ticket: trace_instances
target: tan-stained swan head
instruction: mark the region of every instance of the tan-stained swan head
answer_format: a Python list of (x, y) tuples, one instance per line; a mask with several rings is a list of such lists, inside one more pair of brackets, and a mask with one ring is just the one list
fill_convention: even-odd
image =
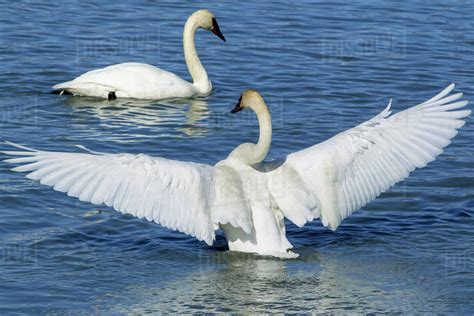
[(191, 18), (194, 18), (197, 26), (210, 31), (220, 38), (221, 40), (226, 41), (224, 36), (220, 30), (219, 26), (216, 19), (212, 13), (208, 10), (204, 9), (196, 11), (191, 15), (190, 19)]
[(238, 102), (230, 113), (236, 113), (248, 108), (252, 109), (256, 114), (259, 124), (259, 139), (257, 143), (244, 143), (235, 148), (229, 156), (235, 158), (244, 164), (251, 165), (258, 163), (264, 160), (270, 148), (272, 136), (272, 130), (271, 117), (268, 109), (261, 95), (255, 90), (247, 90), (242, 93)]
[(257, 106), (263, 103), (264, 103), (262, 96), (260, 95), (258, 91), (249, 89), (249, 90), (244, 91), (241, 95), (238, 102), (235, 106), (231, 113), (236, 113), (246, 108), (251, 108), (255, 110)]

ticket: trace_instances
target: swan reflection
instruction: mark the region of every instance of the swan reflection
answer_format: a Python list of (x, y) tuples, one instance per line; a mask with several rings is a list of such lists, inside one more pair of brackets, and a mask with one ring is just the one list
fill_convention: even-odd
[(163, 101), (133, 100), (129, 99), (103, 100), (94, 98), (74, 97), (67, 98), (66, 104), (74, 109), (75, 114), (82, 114), (100, 119), (100, 125), (107, 127), (140, 127), (154, 128), (162, 126), (166, 126), (167, 129), (171, 128), (192, 137), (201, 137), (208, 133), (208, 121), (210, 114), (207, 99), (203, 98), (167, 100)]
[[(285, 290), (285, 280), (289, 278), (287, 269), (288, 261), (253, 256), (252, 254), (225, 252), (217, 252), (208, 257), (204, 261), (192, 262), (197, 258), (183, 254), (182, 263), (175, 263), (181, 266), (183, 271), (179, 278), (175, 278), (168, 280), (156, 287), (152, 287), (148, 284), (132, 285), (122, 292), (127, 298), (127, 302), (121, 301), (115, 306), (110, 306), (110, 311), (118, 313), (141, 313), (145, 311), (164, 311), (177, 313), (191, 310), (198, 311), (209, 311), (213, 310), (223, 312), (236, 311), (236, 306), (241, 306), (238, 310), (244, 313), (251, 312), (255, 306), (271, 305), (275, 302), (290, 301), (292, 294)], [(188, 266), (190, 264), (195, 265), (194, 269)], [(189, 269), (194, 270), (184, 272)]]
[[(305, 311), (333, 312), (343, 307), (358, 313), (367, 310), (392, 311), (406, 309), (393, 300), (393, 294), (405, 300), (407, 309), (430, 297), (430, 291), (419, 282), (414, 282), (416, 269), (404, 260), (373, 257), (367, 260), (364, 256), (343, 256), (336, 254), (320, 253), (310, 248), (303, 248), (302, 255), (298, 260), (281, 260), (228, 251), (196, 256), (191, 254), (181, 253), (180, 260), (170, 259), (178, 273), (160, 273), (160, 266), (156, 271), (157, 280), (134, 285), (120, 289), (120, 293), (113, 302), (109, 301), (108, 309), (114, 313), (138, 314), (146, 312), (165, 312), (170, 313), (191, 312), (232, 312), (243, 313)], [(384, 287), (385, 283), (400, 286), (399, 288)], [(160, 260), (169, 259), (160, 254)]]

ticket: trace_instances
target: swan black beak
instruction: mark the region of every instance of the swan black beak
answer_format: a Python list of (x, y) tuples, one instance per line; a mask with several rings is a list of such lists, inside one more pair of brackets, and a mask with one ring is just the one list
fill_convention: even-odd
[(230, 112), (233, 114), (239, 112), (243, 110), (243, 107), (240, 106), (240, 104), (237, 104), (233, 110)]
[(212, 18), (212, 23), (213, 23), (211, 28), (210, 31), (216, 35), (225, 42), (226, 40), (224, 36), (220, 30), (220, 29), (217, 22), (215, 18)]
[(236, 104), (234, 108), (231, 112), (233, 114), (239, 112), (243, 110), (243, 107), (241, 105), (242, 95), (239, 99), (238, 103)]

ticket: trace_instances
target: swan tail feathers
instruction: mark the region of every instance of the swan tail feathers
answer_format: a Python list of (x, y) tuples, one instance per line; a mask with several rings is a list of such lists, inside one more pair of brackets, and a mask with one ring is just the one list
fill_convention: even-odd
[[(50, 93), (62, 95), (64, 94), (80, 96), (88, 96), (101, 98), (108, 99), (115, 99), (115, 94), (116, 88), (106, 85), (96, 83), (88, 82), (81, 82), (70, 81), (58, 84), (57, 84), (52, 87), (53, 91)], [(114, 96), (110, 97), (110, 93), (114, 93)]]

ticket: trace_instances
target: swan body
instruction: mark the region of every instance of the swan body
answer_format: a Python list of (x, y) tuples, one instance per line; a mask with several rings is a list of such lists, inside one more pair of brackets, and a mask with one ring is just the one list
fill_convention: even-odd
[(21, 165), (12, 170), (28, 173), (28, 177), (81, 200), (109, 206), (123, 213), (133, 215), (191, 235), (211, 245), (215, 239), (215, 230), (222, 228), (231, 250), (287, 258), (297, 257), (286, 237), (284, 217), (301, 227), (318, 217), (324, 226), (335, 230), (344, 218), (365, 205), (414, 170), (423, 167), (441, 153), (464, 124), (463, 119), (472, 111), (463, 109), (469, 102), (460, 100), (462, 93), (452, 94), (454, 83), (429, 100), (391, 116), (390, 103), (386, 109), (373, 118), (328, 140), (292, 154), (277, 162), (264, 162), (271, 144), (272, 132), (270, 113), (259, 92), (251, 90), (244, 91), (232, 114), (249, 107), (256, 113), (261, 128), (258, 143), (244, 143), (232, 151), (227, 158), (213, 166), (142, 155), (95, 153), (97, 152), (75, 153), (40, 151), (10, 143), (16, 150), (3, 152), (14, 157), (5, 161)]
[[(90, 71), (82, 75), (71, 81), (55, 85), (53, 89), (59, 91), (66, 91), (74, 95), (81, 96), (88, 96), (107, 99), (110, 93), (114, 91), (116, 98), (155, 99), (163, 99), (173, 97), (186, 97), (200, 94), (197, 88), (192, 84), (182, 79), (173, 73), (169, 72), (148, 64), (130, 62), (110, 66), (100, 69)], [(205, 94), (209, 92), (207, 90), (202, 92)]]
[(195, 33), (198, 28), (203, 28), (211, 31), (225, 41), (213, 14), (207, 10), (198, 10), (189, 17), (185, 25), (183, 36), (183, 44), (186, 63), (193, 79), (192, 83), (188, 82), (174, 74), (151, 65), (140, 63), (123, 63), (87, 72), (71, 81), (58, 84), (53, 87), (53, 93), (61, 94), (65, 92), (76, 96), (88, 96), (109, 99), (121, 98), (150, 99), (183, 98), (209, 94), (212, 89), (212, 85), (199, 59), (195, 48), (194, 39)]
[(217, 164), (217, 168), (221, 168), (224, 166), (231, 169), (234, 173), (239, 175), (238, 179), (240, 180), (237, 185), (241, 187), (242, 193), (246, 200), (249, 213), (248, 217), (250, 224), (248, 230), (228, 224), (220, 225), (228, 242), (229, 250), (236, 251), (254, 253), (270, 256), (292, 258), (298, 256), (289, 250), (293, 247), (286, 237), (286, 231), (284, 221), (284, 214), (279, 210), (278, 206), (273, 203), (271, 193), (266, 188), (266, 183), (267, 178), (265, 169), (260, 169), (264, 166), (250, 166), (235, 159), (231, 158)]

